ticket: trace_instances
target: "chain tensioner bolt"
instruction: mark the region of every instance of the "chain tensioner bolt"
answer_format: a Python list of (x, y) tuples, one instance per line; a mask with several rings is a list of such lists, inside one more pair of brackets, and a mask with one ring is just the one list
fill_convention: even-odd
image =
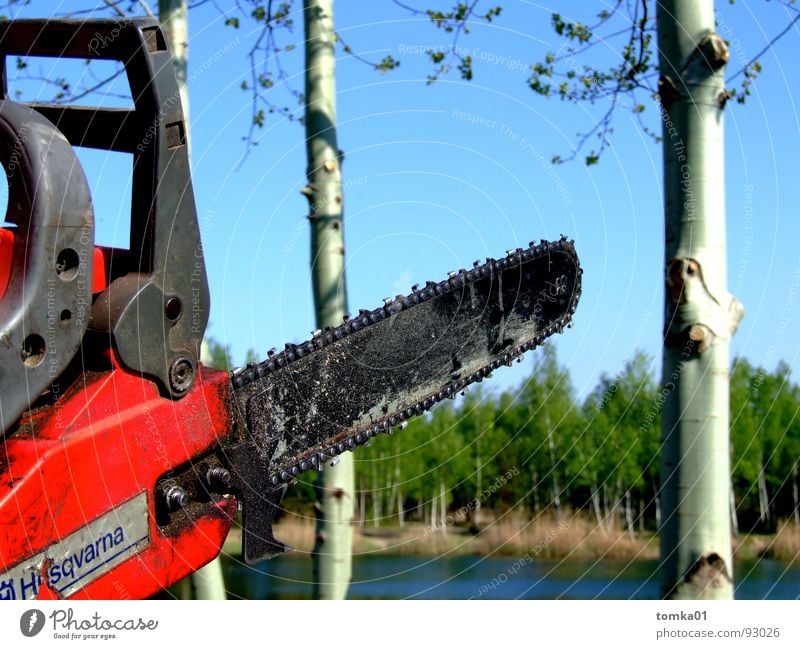
[(187, 491), (181, 487), (176, 485), (172, 485), (164, 489), (163, 494), (165, 502), (169, 510), (172, 511), (182, 508), (189, 504), (190, 500), (190, 497)]

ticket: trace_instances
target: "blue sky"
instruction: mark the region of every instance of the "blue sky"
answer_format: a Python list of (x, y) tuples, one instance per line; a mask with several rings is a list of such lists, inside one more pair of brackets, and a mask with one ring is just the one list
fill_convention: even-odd
[[(554, 153), (567, 157), (581, 132), (588, 131), (607, 106), (576, 106), (536, 96), (527, 86), (528, 65), (561, 45), (549, 25), (551, 12), (588, 20), (608, 3), (508, 1), (492, 26), (478, 25), (458, 42), (474, 59), (475, 79), (466, 83), (453, 74), (428, 87), (425, 80), (431, 69), (423, 50), (450, 45), (449, 37), (424, 19), (411, 17), (388, 0), (367, 3), (341, 0), (336, 4), (336, 27), (354, 50), (375, 60), (391, 53), (401, 67), (382, 76), (340, 51), (337, 67), (339, 142), (344, 152), (346, 258), (350, 311), (377, 306), (382, 298), (514, 247), (565, 233), (575, 239), (584, 269), (584, 291), (573, 329), (555, 338), (560, 360), (567, 365), (580, 395), (590, 391), (603, 371), (614, 375), (638, 347), (656, 357), (654, 372), (658, 370), (662, 321), (663, 216), (660, 149), (625, 110), (617, 111), (612, 144), (598, 165), (586, 167), (579, 161), (553, 167), (548, 162)], [(302, 126), (273, 115), (257, 134), (259, 145), (243, 160), (243, 137), (250, 123), (250, 98), (239, 86), (249, 76), (247, 55), (256, 35), (246, 20), (238, 31), (223, 25), (224, 18), (208, 3), (191, 11), (189, 69), (194, 184), (212, 292), (210, 335), (229, 345), (239, 363), (249, 347), (263, 355), (269, 347), (304, 339), (315, 325), (309, 283), (309, 240), (306, 199), (298, 193), (305, 182), (305, 153)], [(800, 286), (800, 183), (797, 178), (800, 123), (794, 89), (800, 87), (797, 59), (800, 33), (796, 25), (762, 60), (764, 68), (745, 107), (730, 101), (725, 115), (729, 288), (745, 304), (746, 314), (732, 343), (733, 352), (772, 369), (781, 358), (794, 367), (800, 348), (798, 290)], [(731, 44), (730, 75), (739, 69), (794, 17), (796, 10), (775, 2), (741, 0), (733, 6), (721, 1), (719, 31)], [(128, 223), (124, 180), (130, 163), (121, 154), (81, 153), (95, 193), (99, 242), (121, 244)], [(23, 16), (61, 13), (92, 2), (48, 3), (34, 0)], [(495, 374), (494, 387), (514, 387), (532, 368), (530, 361)], [(302, 46), (284, 58), (294, 88), (302, 88)], [(645, 120), (656, 129), (658, 113), (645, 96)], [(592, 52), (594, 63), (614, 56), (613, 46)], [(301, 18), (286, 42), (302, 45)], [(274, 90), (277, 103), (292, 105), (281, 87)]]

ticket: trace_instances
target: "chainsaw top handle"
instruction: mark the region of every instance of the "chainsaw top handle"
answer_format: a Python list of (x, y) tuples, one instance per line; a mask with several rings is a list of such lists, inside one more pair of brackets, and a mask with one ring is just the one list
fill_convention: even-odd
[[(200, 345), (207, 324), (210, 300), (189, 165), (186, 125), (171, 57), (158, 22), (147, 18), (111, 20), (17, 20), (0, 22), (0, 101), (11, 105), (8, 92), (8, 56), (32, 56), (114, 60), (123, 63), (134, 105), (133, 110), (40, 103), (23, 104), (51, 122), (71, 145), (133, 154), (130, 250), (110, 259), (112, 281), (102, 293), (95, 295), (88, 323), (89, 331), (105, 333), (120, 365), (154, 379), (163, 394), (177, 399), (187, 393), (197, 373)], [(28, 253), (43, 259), (47, 250), (39, 248)], [(23, 154), (31, 143), (17, 137)], [(46, 189), (39, 185), (27, 187), (38, 194)], [(32, 210), (31, 221), (41, 217)]]

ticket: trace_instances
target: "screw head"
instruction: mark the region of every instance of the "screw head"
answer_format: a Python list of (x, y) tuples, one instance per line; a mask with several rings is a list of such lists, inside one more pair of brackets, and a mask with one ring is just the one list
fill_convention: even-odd
[(184, 356), (178, 356), (172, 363), (170, 367), (169, 374), (170, 387), (173, 392), (179, 395), (186, 393), (193, 384), (195, 373), (194, 365), (190, 359)]
[(169, 510), (173, 511), (184, 507), (189, 504), (190, 497), (187, 491), (179, 486), (173, 485), (166, 488), (163, 493), (166, 504)]
[(206, 473), (206, 482), (213, 488), (217, 487), (228, 488), (231, 484), (231, 475), (229, 470), (223, 467), (216, 466), (208, 469)]

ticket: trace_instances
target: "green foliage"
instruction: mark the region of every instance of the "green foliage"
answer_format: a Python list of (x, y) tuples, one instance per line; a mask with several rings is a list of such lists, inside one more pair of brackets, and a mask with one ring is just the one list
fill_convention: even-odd
[[(645, 109), (646, 104), (640, 100), (637, 91), (655, 97), (655, 90), (648, 82), (654, 67), (653, 36), (655, 26), (646, 1), (623, 4), (622, 0), (617, 0), (611, 8), (600, 12), (592, 24), (565, 19), (558, 12), (551, 15), (551, 27), (560, 40), (559, 48), (546, 53), (543, 60), (533, 63), (528, 85), (537, 94), (544, 97), (557, 96), (560, 100), (575, 103), (608, 104), (605, 111), (588, 132), (578, 134), (579, 140), (571, 155), (566, 157), (554, 156), (553, 163), (559, 163), (574, 159), (594, 135), (599, 141), (599, 145), (584, 156), (585, 165), (590, 166), (598, 163), (613, 131), (612, 122), (616, 108), (624, 108), (639, 116)], [(584, 53), (599, 44), (607, 44), (616, 55), (598, 57)], [(627, 8), (627, 16), (622, 15)]]
[(400, 62), (395, 59), (390, 55), (386, 55), (379, 63), (375, 64), (375, 69), (382, 73), (392, 70), (396, 68), (400, 65)]
[[(598, 163), (613, 134), (613, 119), (618, 109), (628, 111), (634, 115), (644, 132), (656, 142), (662, 141), (658, 128), (647, 124), (643, 119), (647, 106), (658, 102), (657, 82), (659, 75), (653, 37), (655, 33), (655, 3), (650, 0), (623, 1), (613, 0), (609, 7), (601, 10), (590, 21), (576, 20), (555, 12), (551, 15), (551, 26), (559, 47), (545, 53), (541, 60), (533, 62), (527, 82), (532, 91), (543, 98), (557, 97), (564, 101), (602, 107), (593, 124), (586, 132), (577, 134), (577, 143), (568, 156), (554, 155), (551, 162), (558, 164), (581, 156), (588, 167)], [(447, 9), (435, 8), (419, 11), (398, 0), (393, 2), (414, 14), (426, 15), (435, 27), (453, 36), (449, 52), (427, 51), (434, 70), (428, 76), (428, 84), (433, 83), (455, 66), (464, 81), (475, 77), (471, 58), (457, 48), (460, 34), (469, 34), (469, 25), (482, 21), (490, 23), (502, 13), (502, 6), (496, 6), (482, 14), (477, 0), (469, 3), (459, 2)], [(729, 78), (729, 82), (742, 75), (742, 80), (738, 88), (728, 88), (727, 95), (744, 104), (750, 94), (753, 82), (761, 71), (760, 56), (800, 20), (800, 12), (757, 56)], [(588, 142), (597, 140), (595, 146), (587, 146)]]
[[(765, 369), (753, 367), (746, 360), (736, 359), (731, 378), (731, 416), (732, 476), (738, 509), (744, 513), (746, 524), (762, 523), (767, 525), (777, 517), (788, 517), (793, 513), (795, 506), (792, 486), (796, 483), (800, 458), (800, 390), (789, 381), (789, 367), (782, 362), (771, 375)], [(769, 505), (765, 512), (759, 501), (759, 496)], [(759, 477), (763, 474), (763, 482), (759, 484)]]
[[(630, 111), (636, 118), (645, 133), (658, 143), (662, 140), (657, 128), (646, 125), (641, 116), (649, 102), (657, 105), (659, 98), (654, 82), (659, 76), (653, 39), (655, 31), (655, 4), (648, 0), (625, 2), (615, 0), (613, 6), (598, 13), (594, 24), (566, 19), (559, 13), (552, 13), (551, 26), (561, 42), (557, 50), (546, 53), (542, 61), (534, 63), (528, 84), (535, 93), (544, 97), (556, 96), (561, 100), (576, 103), (607, 105), (588, 132), (578, 134), (578, 140), (571, 154), (565, 158), (554, 156), (554, 163), (571, 160), (578, 156), (590, 139), (596, 137), (600, 144), (583, 157), (587, 166), (598, 163), (602, 153), (609, 144), (614, 114), (617, 109)], [(742, 105), (750, 94), (752, 85), (762, 68), (758, 58), (793, 26), (800, 18), (800, 13), (752, 60), (728, 78), (728, 83), (742, 75), (740, 86), (726, 90), (728, 97), (734, 97)], [(613, 57), (586, 53), (599, 44), (605, 46), (605, 52), (614, 52)]]
[(208, 338), (207, 341), (210, 364), (214, 368), (226, 371), (230, 371), (232, 368), (229, 345), (224, 345), (218, 341), (212, 338)]
[[(206, 343), (208, 347), (209, 365), (219, 370), (229, 371), (236, 365), (232, 359), (229, 345), (225, 345), (214, 338), (208, 337)], [(261, 360), (253, 349), (248, 349), (245, 355), (244, 365), (257, 362)]]
[(761, 62), (757, 60), (745, 66), (742, 73), (744, 78), (739, 89), (731, 88), (727, 90), (729, 97), (735, 97), (738, 103), (744, 104), (751, 93), (751, 87), (753, 82), (762, 70)]
[(458, 47), (459, 39), (462, 35), (470, 34), (470, 25), (477, 22), (490, 23), (502, 14), (502, 6), (494, 6), (489, 8), (484, 12), (478, 11), (479, 0), (474, 0), (470, 3), (460, 2), (452, 5), (446, 10), (435, 8), (420, 10), (414, 8), (398, 0), (394, 0), (395, 4), (415, 15), (422, 15), (427, 16), (433, 25), (444, 32), (451, 35), (452, 43), (446, 52), (438, 50), (428, 50), (427, 54), (434, 67), (433, 72), (427, 76), (427, 83), (432, 84), (444, 75), (448, 74), (454, 67), (459, 72), (461, 79), (469, 81), (473, 78), (473, 61), (471, 57)]
[[(603, 375), (585, 399), (579, 402), (567, 369), (559, 364), (554, 348), (546, 346), (536, 354), (531, 375), (518, 389), (494, 393), (477, 386), (456, 401), (441, 404), (426, 416), (412, 420), (406, 430), (378, 438), (356, 454), (358, 500), (364, 499), (365, 524), (378, 526), (398, 518), (398, 501), (402, 501), (404, 517), (427, 521), (444, 485), (449, 515), (474, 511), (478, 502), (484, 510), (505, 511), (514, 507), (532, 514), (554, 506), (557, 497), (562, 507), (594, 511), (600, 519), (623, 518), (625, 501), (632, 503), (634, 519), (640, 516), (649, 528), (655, 529), (661, 429), (661, 388), (653, 377), (653, 358), (638, 350), (615, 376)], [(793, 516), (793, 484), (797, 481), (800, 458), (800, 389), (789, 381), (789, 368), (782, 363), (772, 374), (737, 359), (731, 374), (732, 469), (738, 518), (743, 529), (771, 530), (776, 520)], [(764, 474), (769, 517), (763, 518), (759, 508), (759, 472)]]

